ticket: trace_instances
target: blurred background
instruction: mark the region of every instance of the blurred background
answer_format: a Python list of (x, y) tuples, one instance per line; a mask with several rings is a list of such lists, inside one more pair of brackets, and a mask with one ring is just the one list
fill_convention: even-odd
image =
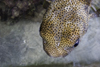
[[(73, 63), (71, 62), (79, 62), (82, 66), (83, 67), (100, 67), (100, 0), (93, 0), (92, 3), (93, 6), (96, 10), (97, 11), (93, 10), (91, 11), (97, 16), (92, 17), (89, 21), (89, 25), (87, 33), (81, 38), (80, 37), (80, 42), (78, 47), (77, 47), (67, 56), (63, 58), (52, 58), (47, 55), (44, 51), (43, 48), (42, 39), (39, 34), (39, 28), (42, 21), (43, 16), (50, 3), (45, 0), (0, 0), (0, 67), (73, 67)], [(51, 0), (47, 0), (49, 1)]]

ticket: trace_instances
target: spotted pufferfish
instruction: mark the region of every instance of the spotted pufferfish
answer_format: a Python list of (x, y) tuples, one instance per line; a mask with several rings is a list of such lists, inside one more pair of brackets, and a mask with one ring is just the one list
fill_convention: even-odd
[(45, 51), (49, 56), (54, 57), (63, 57), (67, 55), (77, 46), (79, 42), (79, 38), (83, 36), (86, 32), (88, 27), (89, 13), (89, 9), (91, 1), (92, 0), (53, 0), (49, 6), (45, 14), (44, 15), (43, 20), (40, 27), (40, 34), (43, 39), (43, 47)]

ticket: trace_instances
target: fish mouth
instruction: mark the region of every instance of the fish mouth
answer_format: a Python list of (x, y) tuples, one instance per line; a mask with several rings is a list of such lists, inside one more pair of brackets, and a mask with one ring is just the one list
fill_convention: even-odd
[(63, 49), (69, 54), (71, 53), (71, 51), (75, 48), (73, 47), (68, 47)]
[(59, 57), (66, 57), (74, 48), (75, 47), (71, 47), (67, 48), (69, 47), (65, 48), (58, 48), (52, 47), (48, 46), (50, 47), (44, 47), (44, 50), (48, 56), (56, 58)]
[[(66, 49), (62, 50), (57, 50), (53, 49), (55, 50), (52, 49), (52, 51), (49, 51), (44, 48), (44, 50), (48, 56), (56, 58), (59, 57), (66, 57), (69, 53), (70, 55), (70, 52), (75, 48), (69, 48), (65, 50)], [(59, 53), (59, 51), (60, 51), (60, 52)]]
[(58, 47), (54, 45), (52, 47), (52, 44), (48, 44), (48, 42), (44, 40), (43, 41), (43, 48), (46, 53), (48, 56), (56, 58), (57, 57), (65, 57), (69, 54), (70, 54), (71, 51), (75, 48), (74, 45), (69, 47), (68, 46), (64, 47), (59, 47), (58, 45)]

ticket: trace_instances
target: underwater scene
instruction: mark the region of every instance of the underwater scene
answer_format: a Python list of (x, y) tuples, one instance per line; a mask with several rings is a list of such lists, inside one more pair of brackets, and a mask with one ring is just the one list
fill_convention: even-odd
[(100, 67), (100, 0), (0, 0), (0, 67)]

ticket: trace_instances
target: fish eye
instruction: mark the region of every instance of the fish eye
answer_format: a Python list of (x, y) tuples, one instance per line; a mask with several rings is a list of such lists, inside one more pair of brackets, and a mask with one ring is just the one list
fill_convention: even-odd
[(79, 43), (79, 38), (74, 45), (74, 47), (77, 47)]

